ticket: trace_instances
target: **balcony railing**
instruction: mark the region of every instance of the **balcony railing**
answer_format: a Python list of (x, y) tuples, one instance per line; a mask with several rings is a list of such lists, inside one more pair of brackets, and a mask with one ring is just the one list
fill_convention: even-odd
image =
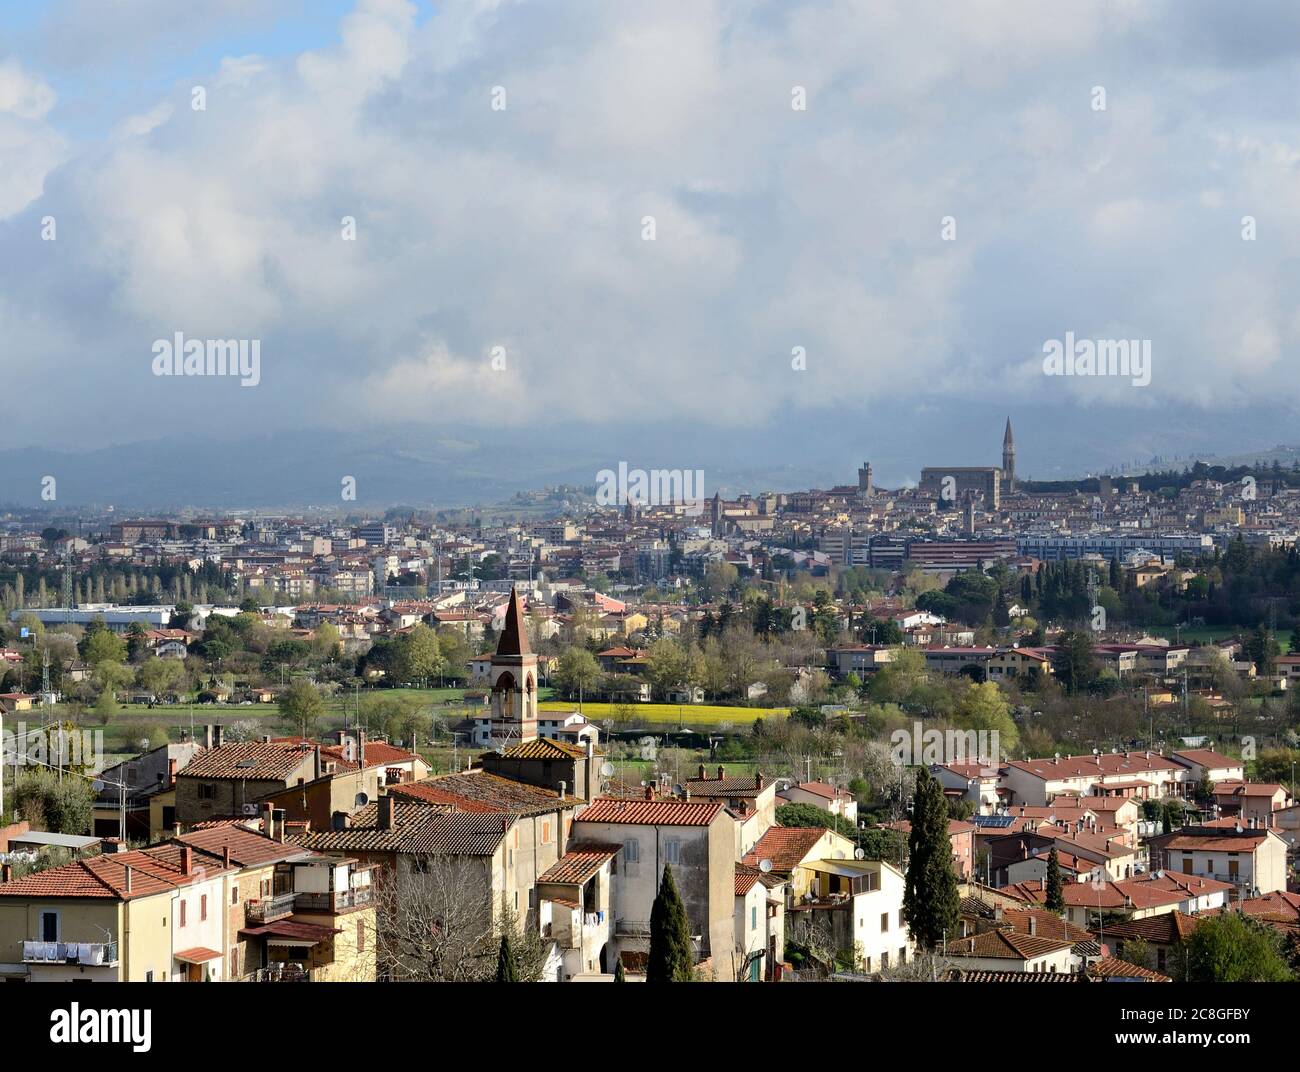
[(110, 966), (118, 963), (117, 942), (105, 943), (49, 942), (26, 939), (23, 943), (23, 962), (30, 964), (73, 964), (85, 966)]
[(246, 922), (251, 925), (268, 923), (291, 915), (294, 910), (297, 895), (291, 892), (246, 902)]
[(247, 982), (308, 982), (315, 981), (315, 969), (310, 969), (303, 966), (291, 963), (276, 963), (243, 975), (241, 980)]
[(372, 889), (367, 886), (340, 892), (326, 893), (298, 893), (295, 899), (295, 906), (298, 911), (338, 912), (372, 903)]
[(615, 935), (622, 937), (643, 937), (648, 938), (650, 934), (650, 923), (646, 921), (637, 921), (618, 919), (615, 923)]

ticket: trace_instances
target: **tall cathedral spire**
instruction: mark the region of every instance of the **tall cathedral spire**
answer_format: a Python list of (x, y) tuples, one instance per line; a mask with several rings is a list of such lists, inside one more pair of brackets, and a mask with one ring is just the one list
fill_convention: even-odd
[(1004, 434), (1002, 456), (1002, 469), (1001, 480), (1007, 491), (1014, 491), (1015, 477), (1015, 452), (1014, 439), (1010, 419), (1008, 415)]

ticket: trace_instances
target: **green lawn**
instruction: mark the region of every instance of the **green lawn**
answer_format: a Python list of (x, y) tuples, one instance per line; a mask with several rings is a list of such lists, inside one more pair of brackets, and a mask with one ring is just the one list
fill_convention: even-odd
[[(789, 708), (763, 708), (709, 705), (683, 705), (652, 703), (629, 704), (637, 721), (650, 725), (695, 727), (716, 726), (726, 723), (749, 726), (755, 719), (788, 716)], [(589, 720), (600, 722), (614, 717), (615, 704), (600, 702), (587, 702), (582, 705), (582, 711)], [(541, 702), (538, 707), (543, 711), (572, 711), (578, 706), (573, 703), (557, 702)]]

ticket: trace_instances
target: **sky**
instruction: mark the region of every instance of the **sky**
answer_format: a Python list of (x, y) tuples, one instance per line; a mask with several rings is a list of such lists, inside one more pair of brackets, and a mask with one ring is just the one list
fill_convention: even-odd
[[(163, 0), (0, 2), (0, 448), (85, 451), (132, 442), (236, 439), (265, 431), (417, 427), (469, 437), (509, 436), (544, 454), (548, 443), (588, 442), (599, 469), (657, 443), (655, 463), (707, 468), (720, 456), (774, 465), (813, 461), (843, 483), (869, 458), (880, 480), (902, 482), (924, 464), (997, 464), (1004, 417), (1013, 417), (1021, 475), (1064, 475), (1151, 456), (1253, 449), (1296, 440), (1294, 374), (1300, 323), (1300, 9), (1289, 3), (1188, 0), (809, 2), (802, 0), (478, 0), (441, 4), (388, 0), (212, 0), (197, 6)], [(184, 337), (258, 341), (259, 379), (155, 375), (155, 342)], [(1044, 345), (1067, 337), (1149, 344), (1149, 384), (1134, 376), (1048, 375)]]

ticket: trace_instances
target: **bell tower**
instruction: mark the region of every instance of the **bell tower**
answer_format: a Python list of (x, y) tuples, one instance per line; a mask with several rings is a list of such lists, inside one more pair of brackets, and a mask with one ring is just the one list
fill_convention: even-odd
[(537, 689), (538, 663), (536, 654), (531, 652), (523, 612), (516, 591), (512, 588), (501, 637), (490, 664), (491, 695), (491, 735), (493, 740), (513, 745), (537, 738)]
[(1001, 481), (1005, 491), (1010, 492), (1015, 490), (1015, 449), (1011, 423), (1008, 415), (1004, 435), (1002, 453), (1002, 468)]

